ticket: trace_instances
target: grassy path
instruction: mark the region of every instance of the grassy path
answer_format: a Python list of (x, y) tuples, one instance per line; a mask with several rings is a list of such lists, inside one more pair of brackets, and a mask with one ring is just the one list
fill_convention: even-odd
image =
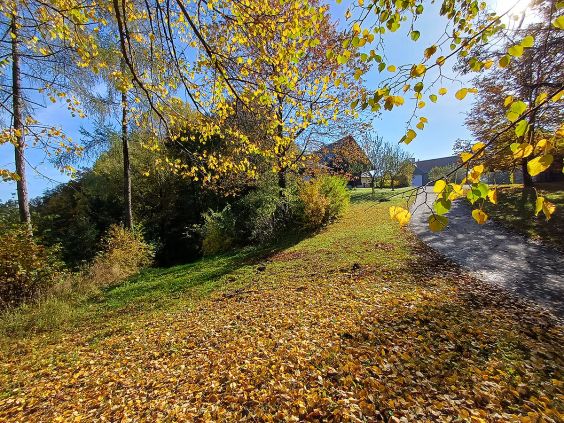
[[(89, 313), (90, 318), (61, 335), (43, 334), (4, 342), (0, 358), (0, 421), (129, 421), (370, 421), (381, 420), (404, 421), (539, 421), (561, 421), (563, 414), (562, 329), (523, 305), (508, 300), (464, 274), (452, 264), (445, 262), (387, 219), (389, 203), (368, 202), (360, 191), (347, 214), (321, 233), (257, 261), (246, 257), (223, 257), (187, 267), (151, 272), (105, 294)], [(215, 260), (228, 261), (215, 267)]]

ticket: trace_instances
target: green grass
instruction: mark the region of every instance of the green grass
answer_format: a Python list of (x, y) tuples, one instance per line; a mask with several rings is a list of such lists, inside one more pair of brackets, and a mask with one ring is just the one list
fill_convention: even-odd
[[(122, 324), (123, 315), (129, 319), (141, 314), (145, 315), (163, 310), (169, 311), (180, 308), (190, 308), (217, 290), (233, 290), (248, 283), (256, 272), (257, 264), (268, 257), (301, 241), (308, 234), (296, 232), (287, 234), (273, 243), (267, 245), (247, 247), (239, 250), (203, 258), (195, 262), (168, 268), (151, 268), (142, 271), (137, 275), (94, 293), (82, 294), (74, 293), (58, 297), (47, 298), (37, 303), (24, 305), (17, 309), (8, 311), (0, 316), (0, 344), (12, 337), (28, 337), (38, 333), (58, 336), (68, 330), (86, 325), (98, 324), (102, 327), (111, 324)], [(402, 190), (377, 190), (374, 198), (368, 188), (351, 191), (351, 201), (379, 201), (392, 194), (396, 194)]]
[(496, 221), (514, 231), (558, 249), (564, 252), (564, 182), (557, 183), (539, 183), (536, 187), (537, 193), (556, 205), (556, 210), (551, 219), (547, 221), (542, 212), (535, 216), (535, 205), (536, 197), (533, 190), (523, 192), (522, 185), (504, 185), (498, 188), (498, 205), (488, 205), (487, 210), (489, 215)]

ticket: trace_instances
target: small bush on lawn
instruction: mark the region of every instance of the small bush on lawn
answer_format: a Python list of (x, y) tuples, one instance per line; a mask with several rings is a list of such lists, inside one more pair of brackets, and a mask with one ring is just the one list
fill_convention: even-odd
[(47, 248), (39, 244), (28, 232), (26, 228), (17, 226), (3, 232), (0, 236), (0, 309), (16, 306), (26, 301), (34, 300), (47, 293), (63, 274), (63, 265), (57, 256), (57, 249)]
[(346, 181), (340, 177), (332, 176), (320, 176), (306, 182), (300, 187), (299, 194), (300, 203), (297, 214), (299, 219), (304, 227), (308, 229), (316, 229), (322, 227), (343, 213), (350, 201), (350, 195), (346, 187)]
[(204, 255), (211, 255), (228, 250), (232, 245), (234, 241), (234, 234), (235, 220), (230, 205), (228, 205), (222, 210), (217, 212), (210, 210), (203, 215), (204, 222), (200, 229), (202, 234), (202, 247)]
[(143, 268), (150, 266), (153, 260), (154, 254), (153, 247), (145, 242), (140, 230), (129, 230), (117, 225), (111, 225), (102, 241), (102, 248), (86, 271), (83, 277), (88, 279), (91, 284), (95, 286), (106, 286), (126, 278), (139, 272)]

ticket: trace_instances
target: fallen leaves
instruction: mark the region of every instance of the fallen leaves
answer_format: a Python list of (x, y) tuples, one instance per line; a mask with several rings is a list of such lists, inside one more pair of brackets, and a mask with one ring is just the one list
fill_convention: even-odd
[[(5, 421), (321, 421), (507, 421), (523, 419), (534, 421), (560, 421), (562, 405), (562, 329), (544, 316), (474, 280), (387, 220), (387, 207), (381, 203), (371, 208), (360, 202), (324, 232), (272, 257), (263, 271), (257, 272), (255, 263), (248, 264), (249, 281), (237, 291), (220, 292), (191, 309), (144, 311), (132, 318), (126, 313), (110, 321), (92, 322), (51, 342), (42, 337), (12, 343), (0, 356), (0, 420)], [(235, 278), (247, 270), (243, 267), (230, 274)]]

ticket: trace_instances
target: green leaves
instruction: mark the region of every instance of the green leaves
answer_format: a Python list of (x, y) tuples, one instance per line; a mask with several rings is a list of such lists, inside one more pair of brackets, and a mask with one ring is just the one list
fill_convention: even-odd
[(501, 68), (505, 68), (509, 65), (510, 61), (511, 60), (509, 55), (504, 55), (499, 61), (499, 65)]
[(525, 120), (520, 120), (515, 127), (515, 133), (517, 137), (521, 137), (525, 135), (528, 131), (529, 126), (527, 121)]
[(513, 122), (517, 121), (522, 114), (527, 110), (527, 106), (524, 102), (520, 101), (512, 102), (510, 108), (506, 115), (507, 119), (511, 122)]
[(527, 35), (521, 42), (521, 46), (528, 48), (532, 47), (534, 44), (534, 37), (530, 35)]
[(445, 229), (448, 223), (448, 218), (444, 216), (432, 214), (428, 219), (428, 225), (431, 231), (433, 232), (437, 232), (441, 231)]
[(479, 183), (477, 184), (473, 184), (471, 190), (468, 192), (467, 197), (468, 201), (472, 204), (473, 204), (480, 199), (486, 199), (489, 191), (489, 188), (487, 184), (483, 183)]
[(420, 32), (418, 31), (412, 31), (410, 34), (410, 36), (413, 41), (417, 41), (420, 37)]
[(452, 204), (450, 200), (442, 198), (438, 198), (433, 205), (433, 208), (436, 214), (441, 215), (443, 215), (449, 212)]
[(524, 50), (523, 46), (519, 45), (514, 45), (516, 46), (513, 46), (508, 49), (508, 53), (509, 55), (514, 57), (518, 57), (522, 56)]

